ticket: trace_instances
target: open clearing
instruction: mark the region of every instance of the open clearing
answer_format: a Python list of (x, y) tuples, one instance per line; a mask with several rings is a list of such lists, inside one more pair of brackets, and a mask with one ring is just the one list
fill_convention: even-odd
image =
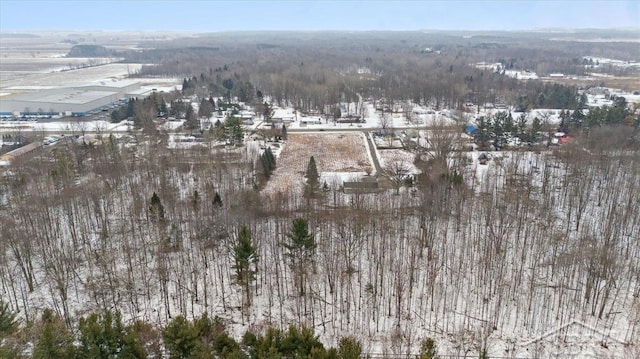
[(265, 193), (289, 192), (302, 193), (304, 182), (304, 177), (310, 156), (314, 156), (320, 176), (329, 173), (335, 174), (358, 175), (373, 171), (371, 163), (367, 153), (366, 141), (363, 133), (332, 133), (330, 134), (289, 134), (285, 146), (277, 159), (277, 167), (265, 189)]
[(419, 172), (413, 163), (415, 159), (415, 154), (399, 149), (387, 149), (383, 150), (378, 150), (378, 156), (379, 160), (382, 167), (387, 170), (392, 169), (394, 164), (397, 163), (401, 164), (401, 167), (409, 173), (417, 173)]

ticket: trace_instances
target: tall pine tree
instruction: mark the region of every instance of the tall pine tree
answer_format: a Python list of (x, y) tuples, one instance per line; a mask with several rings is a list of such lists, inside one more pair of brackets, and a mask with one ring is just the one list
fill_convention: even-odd
[(5, 303), (0, 299), (0, 341), (5, 337), (3, 336), (10, 334), (16, 327), (16, 322), (15, 320), (17, 313), (13, 312), (9, 307), (9, 304)]
[(213, 199), (212, 204), (214, 208), (220, 208), (224, 205), (223, 204), (220, 194), (216, 191)]
[(232, 267), (235, 272), (234, 278), (237, 284), (240, 285), (244, 292), (244, 301), (243, 303), (246, 308), (250, 307), (251, 303), (251, 291), (250, 293), (251, 284), (255, 279), (257, 271), (258, 254), (254, 245), (253, 245), (251, 232), (246, 225), (243, 225), (238, 234), (236, 243), (234, 247), (234, 259), (235, 263)]
[(194, 130), (199, 129), (200, 125), (196, 114), (191, 105), (192, 104), (188, 104), (186, 111), (185, 117), (184, 128), (188, 130)]
[(126, 326), (122, 322), (121, 315), (117, 312), (114, 314), (109, 311), (99, 315), (94, 313), (87, 318), (81, 318), (79, 322), (79, 347), (77, 348), (79, 357), (86, 358), (111, 358), (115, 357), (126, 358), (144, 358), (146, 357), (142, 344), (137, 341), (131, 328)]
[(149, 211), (150, 219), (154, 222), (164, 222), (165, 218), (165, 213), (164, 208), (158, 195), (154, 191), (151, 198), (151, 202), (149, 207)]
[(263, 173), (266, 179), (269, 179), (273, 171), (275, 170), (276, 166), (276, 160), (270, 147), (268, 147), (263, 153), (261, 156), (261, 162), (263, 170)]
[(302, 218), (295, 218), (286, 236), (290, 240), (284, 246), (286, 250), (286, 255), (290, 261), (290, 267), (294, 273), (295, 283), (301, 296), (305, 296), (305, 287), (308, 267), (312, 263), (313, 255), (315, 254), (316, 244), (315, 239), (313, 234), (309, 232), (308, 225), (308, 221)]
[(41, 323), (42, 331), (34, 347), (32, 355), (32, 359), (58, 359), (73, 358), (75, 349), (73, 345), (74, 338), (73, 334), (66, 326), (63, 320), (50, 309), (45, 309), (42, 316)]
[(311, 156), (307, 167), (306, 176), (307, 180), (306, 185), (306, 189), (305, 191), (308, 196), (312, 196), (318, 192), (319, 186), (319, 176), (315, 160), (313, 156)]

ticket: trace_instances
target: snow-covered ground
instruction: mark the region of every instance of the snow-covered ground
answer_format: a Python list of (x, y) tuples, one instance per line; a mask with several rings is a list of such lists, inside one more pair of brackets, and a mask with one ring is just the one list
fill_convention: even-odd
[(131, 74), (137, 73), (143, 64), (133, 64), (111, 63), (109, 64), (66, 71), (38, 73), (12, 73), (4, 74), (0, 79), (0, 89), (29, 86), (29, 87), (38, 86), (44, 86), (67, 87), (81, 83), (85, 83), (102, 80), (110, 78), (124, 78)]
[[(364, 102), (362, 113), (354, 114), (360, 117), (362, 121), (358, 123), (348, 123), (337, 121), (333, 121), (332, 117), (325, 117), (314, 115), (306, 116), (300, 112), (295, 113), (292, 109), (282, 110), (282, 113), (290, 114), (290, 116), (296, 120), (290, 123), (286, 123), (288, 128), (297, 130), (344, 129), (356, 129), (360, 128), (364, 130), (377, 129), (384, 127), (391, 129), (403, 129), (420, 128), (441, 125), (451, 125), (456, 123), (452, 116), (452, 112), (448, 110), (435, 111), (422, 106), (414, 105), (414, 111), (411, 117), (415, 118), (414, 122), (409, 121), (404, 113), (388, 113), (384, 114), (380, 111), (376, 111), (373, 103), (369, 102)], [(351, 108), (355, 108), (355, 104), (351, 104)], [(321, 123), (315, 123), (319, 118)], [(343, 121), (346, 114), (343, 114)]]
[[(178, 312), (192, 318), (204, 312), (227, 319), (231, 333), (238, 339), (249, 327), (311, 325), (325, 343), (334, 344), (337, 338), (351, 333), (363, 342), (367, 352), (393, 354), (416, 352), (420, 337), (435, 337), (441, 352), (475, 356), (484, 344), (492, 356), (517, 357), (633, 357), (638, 343), (637, 279), (631, 270), (640, 259), (634, 235), (640, 233), (637, 208), (626, 198), (637, 198), (638, 179), (629, 168), (635, 159), (608, 160), (596, 166), (568, 161), (550, 151), (488, 152), (489, 162), (480, 165), (478, 151), (455, 152), (457, 167), (470, 191), (449, 185), (439, 193), (414, 191), (382, 192), (376, 195), (347, 195), (338, 191), (343, 182), (374, 174), (368, 139), (359, 131), (332, 132), (327, 129), (378, 129), (386, 118), (369, 103), (364, 103), (363, 124), (342, 124), (329, 121), (302, 126), (303, 115), (284, 108), (279, 115), (293, 115), (289, 130), (311, 130), (305, 133), (290, 132), (287, 141), (272, 143), (250, 139), (244, 148), (219, 150), (209, 141), (198, 157), (189, 157), (188, 149), (204, 146), (193, 136), (171, 134), (168, 140), (174, 167), (160, 169), (162, 162), (136, 162), (130, 173), (112, 181), (115, 171), (78, 179), (78, 184), (93, 182), (91, 188), (75, 188), (63, 201), (76, 201), (67, 209), (67, 203), (30, 207), (28, 200), (15, 203), (7, 220), (18, 221), (13, 229), (39, 241), (33, 257), (36, 262), (69, 257), (83, 265), (64, 263), (73, 279), (60, 278), (36, 264), (37, 289), (29, 294), (24, 281), (17, 281), (19, 288), (1, 293), (36, 315), (45, 307), (56, 307), (75, 316), (106, 308), (119, 308), (127, 320), (140, 319), (161, 325)], [(251, 226), (260, 252), (260, 268), (248, 321), (241, 316), (242, 291), (233, 282), (231, 247), (227, 237), (213, 240), (214, 224), (232, 227), (247, 220), (256, 203), (241, 191), (254, 185), (257, 153), (270, 145), (277, 158), (277, 168), (263, 190), (267, 209)], [(311, 214), (318, 247), (306, 297), (298, 296), (282, 247), (290, 219), (285, 212)], [(343, 212), (313, 212), (302, 198), (304, 175), (310, 156), (315, 158), (321, 179), (331, 189), (324, 200)], [(424, 124), (411, 124), (402, 113), (388, 114), (386, 127), (430, 136), (421, 126), (459, 123), (456, 112), (416, 107), (415, 114)], [(145, 220), (145, 196), (162, 188), (173, 240), (180, 242), (176, 249), (160, 249), (158, 228)], [(28, 126), (31, 131), (128, 131), (129, 123), (112, 124), (105, 121), (32, 123), (0, 123), (0, 128), (14, 132), (17, 126)], [(615, 278), (589, 269), (598, 257), (591, 254), (604, 249), (587, 239), (608, 237), (616, 248)], [(225, 211), (192, 210), (195, 189), (203, 196), (219, 191), (225, 200)], [(411, 163), (409, 173), (417, 173), (412, 154), (399, 149), (375, 150), (383, 168), (396, 161)], [(9, 282), (22, 276), (18, 261), (6, 253), (12, 264), (0, 272), (3, 288), (10, 288)], [(546, 117), (550, 123), (559, 123), (559, 110), (535, 109), (527, 117)], [(151, 161), (163, 150), (140, 144), (136, 157), (147, 155)], [(54, 279), (64, 282), (67, 309), (63, 309), (61, 289)], [(47, 223), (47, 218), (57, 218), (50, 231), (34, 223)], [(165, 130), (178, 129), (184, 121), (168, 121)], [(589, 297), (590, 290), (612, 297)], [(82, 243), (71, 250), (71, 237)], [(488, 115), (502, 110), (488, 109), (479, 114)], [(593, 314), (604, 307), (602, 317)], [(249, 130), (264, 125), (257, 121)], [(203, 231), (202, 223), (213, 224)]]
[(112, 132), (122, 132), (130, 130), (131, 123), (126, 121), (118, 123), (113, 123), (107, 120), (88, 120), (76, 121), (72, 119), (67, 119), (58, 121), (55, 120), (46, 122), (36, 121), (0, 121), (0, 133), (5, 132), (14, 132), (18, 131), (33, 132), (66, 132), (70, 133), (75, 132), (101, 132), (105, 133)]
[[(605, 198), (600, 206), (596, 205), (601, 189), (592, 171), (581, 176), (573, 172), (586, 169), (583, 163), (569, 166), (550, 152), (537, 153), (526, 151), (491, 153), (487, 165), (478, 164), (478, 152), (459, 153), (469, 161), (461, 161), (465, 181), (475, 194), (449, 187), (442, 193), (383, 192), (376, 195), (349, 196), (332, 189), (326, 199), (337, 212), (328, 211), (319, 200), (319, 213), (288, 196), (301, 184), (310, 153), (315, 156), (320, 173), (330, 187), (348, 172), (360, 175), (368, 143), (360, 132), (291, 134), (278, 158), (278, 166), (271, 180), (283, 186), (282, 197), (272, 196), (263, 206), (274, 209), (254, 219), (247, 213), (255, 209), (239, 189), (251, 186), (252, 172), (238, 170), (253, 154), (258, 141), (242, 148), (192, 158), (180, 151), (171, 154), (174, 165), (160, 170), (161, 162), (136, 162), (130, 173), (114, 179), (118, 172), (106, 170), (86, 188), (75, 188), (61, 203), (42, 206), (19, 200), (9, 208), (10, 235), (22, 233), (33, 240), (32, 255), (35, 262), (36, 290), (29, 294), (24, 280), (13, 280), (15, 290), (3, 292), (12, 302), (27, 306), (33, 317), (46, 307), (55, 307), (76, 316), (107, 308), (123, 310), (125, 320), (140, 319), (161, 325), (178, 313), (194, 318), (204, 312), (226, 319), (232, 335), (238, 339), (248, 328), (309, 324), (326, 344), (335, 345), (336, 339), (350, 333), (363, 342), (366, 352), (391, 354), (416, 353), (420, 338), (435, 337), (441, 353), (475, 356), (484, 345), (492, 357), (566, 357), (570, 355), (602, 357), (633, 357), (637, 320), (637, 279), (630, 274), (639, 253), (631, 235), (638, 232), (637, 213), (625, 198)], [(227, 237), (214, 237), (216, 226), (202, 227), (204, 222), (227, 226), (232, 233), (236, 222), (250, 224), (260, 260), (252, 307), (241, 320), (242, 290), (233, 282), (231, 245)], [(308, 296), (299, 297), (282, 246), (290, 220), (286, 211), (296, 216), (308, 213), (318, 245), (308, 277)], [(629, 248), (629, 256), (620, 254), (615, 287), (594, 278), (583, 264), (597, 257), (588, 252), (574, 252), (591, 244), (582, 235), (606, 235), (608, 220), (619, 224), (619, 235), (609, 237), (617, 248)], [(176, 248), (162, 251), (156, 226), (146, 221), (145, 203), (154, 191), (161, 193)], [(629, 158), (625, 167), (608, 159), (601, 167), (587, 167), (603, 173), (614, 190), (606, 193), (636, 196), (638, 179), (631, 176)], [(584, 297), (588, 280), (602, 293), (610, 291), (611, 299), (594, 298), (606, 311), (602, 318), (591, 314), (593, 303)], [(23, 278), (18, 262), (7, 252), (10, 263), (0, 274), (5, 289), (12, 278)], [(576, 232), (576, 213), (566, 213), (579, 200), (585, 204), (582, 230)], [(56, 259), (71, 277), (62, 277), (38, 263)], [(208, 203), (212, 192), (221, 192), (225, 211), (211, 211)], [(140, 143), (139, 154), (149, 153), (150, 161), (161, 153)], [(192, 211), (194, 189), (203, 197), (201, 209)], [(236, 164), (216, 160), (217, 155), (238, 155)], [(287, 171), (295, 174), (289, 182), (279, 180), (277, 176)], [(55, 218), (55, 224), (45, 227), (46, 218)], [(585, 199), (580, 199), (578, 190), (587, 190)], [(64, 307), (60, 289), (67, 290)], [(338, 148), (335, 155), (326, 153), (328, 148)], [(73, 237), (79, 245), (70, 246)]]
[(607, 58), (599, 57), (588, 56), (584, 56), (583, 59), (590, 62), (587, 66), (589, 68), (597, 68), (601, 65), (608, 65), (617, 67), (628, 68), (640, 68), (640, 61), (626, 61)]

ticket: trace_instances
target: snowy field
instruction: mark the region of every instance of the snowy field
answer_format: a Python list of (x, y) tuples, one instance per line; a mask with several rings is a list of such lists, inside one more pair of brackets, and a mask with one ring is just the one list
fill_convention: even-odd
[(398, 164), (409, 174), (418, 174), (420, 171), (415, 167), (414, 162), (416, 154), (411, 153), (403, 150), (397, 149), (387, 149), (383, 150), (378, 150), (378, 155), (380, 166), (384, 169), (388, 170), (393, 168), (394, 164)]
[(47, 122), (29, 121), (0, 121), (0, 133), (25, 132), (65, 132), (69, 133), (92, 132), (101, 132), (105, 133), (112, 132), (122, 132), (130, 130), (130, 122), (123, 121), (119, 123), (113, 123), (105, 119), (101, 120), (79, 121), (71, 119)]
[(0, 88), (4, 92), (8, 92), (14, 87), (18, 88), (33, 87), (41, 87), (45, 86), (50, 87), (65, 87), (93, 82), (111, 78), (124, 78), (131, 74), (135, 74), (142, 66), (141, 64), (133, 64), (111, 63), (109, 64), (66, 71), (44, 72), (15, 72), (2, 73), (0, 80)]

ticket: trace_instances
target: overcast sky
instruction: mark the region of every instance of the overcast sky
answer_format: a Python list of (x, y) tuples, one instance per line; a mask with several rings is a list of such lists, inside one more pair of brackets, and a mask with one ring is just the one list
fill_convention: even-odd
[(106, 1), (90, 0), (60, 1), (0, 0), (0, 31), (10, 31), (32, 29), (71, 30), (161, 30), (196, 31), (201, 32), (239, 30), (416, 30), (427, 29), (450, 30), (521, 30), (547, 28), (603, 28), (640, 27), (640, 0), (584, 1), (397, 1), (207, 1), (125, 1)]

